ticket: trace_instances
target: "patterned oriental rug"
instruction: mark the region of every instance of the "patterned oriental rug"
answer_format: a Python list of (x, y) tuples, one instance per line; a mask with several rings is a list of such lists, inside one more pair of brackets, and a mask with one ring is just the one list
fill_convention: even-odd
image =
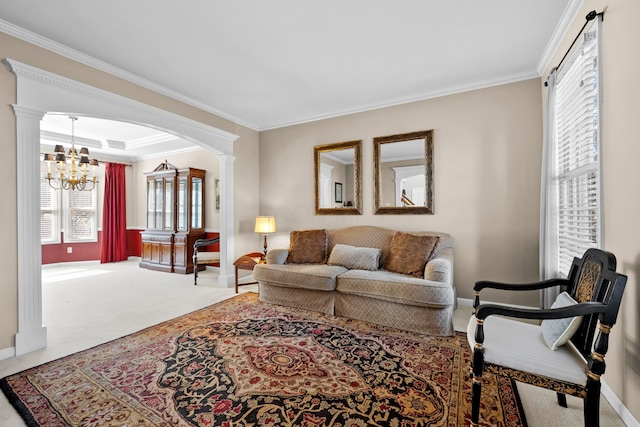
[[(425, 337), (363, 322), (260, 303), (255, 293), (245, 293), (228, 300), (99, 346), (33, 368), (0, 380), (0, 387), (29, 426), (349, 426), (469, 426), (470, 412), (470, 388), (469, 367), (471, 354), (465, 336), (458, 334), (453, 337)], [(484, 378), (481, 426), (526, 426), (515, 385), (511, 381), (488, 375)]]

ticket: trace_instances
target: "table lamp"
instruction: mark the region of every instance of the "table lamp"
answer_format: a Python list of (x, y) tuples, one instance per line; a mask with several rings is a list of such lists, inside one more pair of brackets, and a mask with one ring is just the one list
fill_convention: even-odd
[(276, 231), (275, 217), (271, 216), (257, 216), (256, 219), (254, 233), (260, 233), (264, 235), (264, 253), (266, 257), (267, 251), (267, 234), (272, 233)]

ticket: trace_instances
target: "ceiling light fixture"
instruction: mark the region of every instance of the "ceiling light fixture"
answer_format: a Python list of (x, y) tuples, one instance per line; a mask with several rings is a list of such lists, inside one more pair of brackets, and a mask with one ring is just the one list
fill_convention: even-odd
[[(44, 154), (44, 160), (47, 164), (47, 179), (50, 186), (55, 189), (86, 191), (90, 191), (95, 188), (97, 181), (97, 173), (98, 161), (95, 159), (89, 159), (89, 149), (83, 146), (78, 153), (75, 147), (75, 133), (74, 124), (78, 117), (70, 117), (72, 125), (71, 147), (68, 153), (71, 162), (67, 163), (67, 157), (64, 149), (62, 145), (55, 145), (54, 154)], [(56, 162), (56, 170), (59, 176), (53, 177), (51, 173), (51, 163)], [(87, 176), (90, 165), (92, 168), (92, 177)]]

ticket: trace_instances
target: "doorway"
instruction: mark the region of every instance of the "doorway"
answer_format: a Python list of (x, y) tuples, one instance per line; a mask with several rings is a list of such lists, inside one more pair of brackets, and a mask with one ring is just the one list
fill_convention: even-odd
[(232, 284), (232, 262), (226, 254), (233, 254), (233, 158), (233, 143), (239, 136), (139, 102), (11, 60), (5, 59), (6, 63), (17, 78), (17, 103), (12, 105), (16, 118), (16, 141), (17, 159), (17, 200), (18, 220), (17, 224), (18, 250), (18, 330), (15, 336), (15, 354), (20, 355), (45, 347), (47, 342), (46, 329), (42, 322), (41, 254), (39, 222), (40, 199), (39, 194), (40, 172), (39, 156), (40, 142), (40, 121), (46, 112), (56, 112), (79, 116), (101, 117), (107, 119), (150, 126), (178, 136), (215, 152), (220, 161), (221, 191), (221, 200), (224, 204), (220, 214), (221, 283)]

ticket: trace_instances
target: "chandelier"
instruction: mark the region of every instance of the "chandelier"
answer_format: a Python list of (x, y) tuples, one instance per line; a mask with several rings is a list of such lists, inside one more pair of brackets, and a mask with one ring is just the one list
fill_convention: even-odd
[[(47, 164), (47, 179), (50, 186), (57, 190), (61, 189), (66, 190), (90, 191), (95, 188), (97, 181), (97, 173), (98, 161), (95, 159), (89, 159), (89, 149), (83, 146), (78, 153), (75, 147), (74, 123), (78, 117), (70, 117), (72, 125), (71, 146), (67, 156), (62, 145), (55, 145), (54, 154), (44, 154), (44, 160)], [(56, 176), (52, 176), (51, 170), (51, 166), (54, 161), (55, 163)], [(91, 177), (88, 176), (89, 167), (93, 168)]]

